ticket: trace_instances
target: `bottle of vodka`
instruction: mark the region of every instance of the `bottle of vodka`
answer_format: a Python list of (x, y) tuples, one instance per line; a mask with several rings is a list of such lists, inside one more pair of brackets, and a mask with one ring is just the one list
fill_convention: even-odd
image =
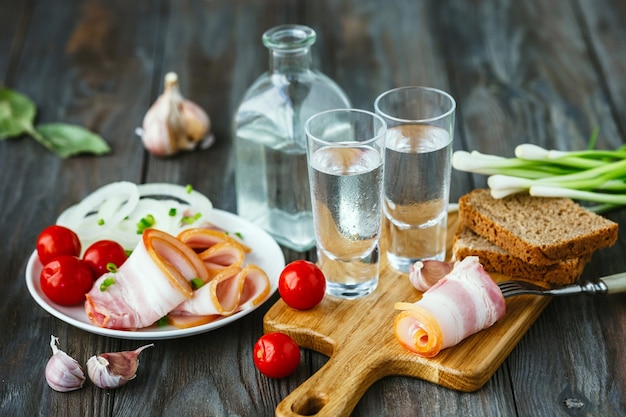
[(310, 27), (299, 25), (283, 25), (268, 30), (262, 37), (263, 44), (270, 50), (269, 70), (257, 79), (247, 91), (234, 116), (233, 126), (236, 161), (236, 190), (239, 215), (266, 230), (282, 245), (297, 251), (305, 251), (315, 246), (315, 238), (312, 219), (310, 190), (308, 178), (305, 137), (303, 127), (309, 117), (321, 111), (337, 108), (349, 108), (350, 104), (346, 95), (335, 82), (311, 67), (311, 47), (316, 39), (316, 33)]

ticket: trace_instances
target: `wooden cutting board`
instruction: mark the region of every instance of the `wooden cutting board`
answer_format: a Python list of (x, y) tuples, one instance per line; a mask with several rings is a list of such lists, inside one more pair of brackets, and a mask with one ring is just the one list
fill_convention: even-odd
[[(420, 378), (444, 387), (467, 392), (479, 389), (488, 381), (551, 300), (547, 297), (520, 296), (507, 299), (507, 311), (504, 318), (493, 326), (467, 338), (458, 345), (444, 350), (434, 358), (426, 359), (410, 352), (399, 345), (394, 336), (393, 322), (398, 312), (392, 307), (396, 301), (416, 302), (422, 295), (409, 284), (408, 275), (395, 272), (382, 255), (379, 285), (375, 292), (359, 300), (341, 300), (328, 296), (316, 307), (307, 311), (298, 311), (290, 308), (280, 299), (264, 316), (264, 333), (278, 331), (288, 334), (302, 347), (317, 351), (329, 357), (325, 365), (284, 399), (276, 409), (276, 416), (348, 416), (364, 393), (373, 383), (386, 376), (399, 375)], [(448, 248), (451, 248), (452, 236), (458, 222), (457, 213), (450, 213), (448, 223)], [(493, 278), (497, 281), (508, 279), (494, 274)]]

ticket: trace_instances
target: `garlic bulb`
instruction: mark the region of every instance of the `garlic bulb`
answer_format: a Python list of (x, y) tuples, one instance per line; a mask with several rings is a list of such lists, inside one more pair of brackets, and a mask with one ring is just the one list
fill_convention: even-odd
[(209, 134), (211, 126), (210, 118), (203, 109), (191, 101), (184, 98), (179, 89), (177, 73), (170, 72), (165, 75), (165, 87), (163, 92), (147, 112), (143, 120), (141, 135), (144, 146), (149, 152), (161, 156), (168, 156), (184, 150), (193, 150), (199, 145), (203, 148), (210, 146), (214, 140), (213, 134)]
[(62, 392), (66, 392), (82, 388), (86, 378), (82, 368), (78, 362), (64, 352), (58, 349), (57, 346), (59, 340), (52, 334), (50, 344), (53, 353), (46, 366), (45, 375), (48, 385), (54, 390)]
[(133, 351), (126, 351), (110, 353), (103, 353), (99, 355), (90, 357), (87, 363), (87, 368), (89, 377), (94, 384), (100, 388), (109, 389), (116, 388), (126, 383), (130, 380), (136, 377), (136, 373), (139, 363), (138, 356), (144, 349), (154, 346), (152, 343), (141, 347)]

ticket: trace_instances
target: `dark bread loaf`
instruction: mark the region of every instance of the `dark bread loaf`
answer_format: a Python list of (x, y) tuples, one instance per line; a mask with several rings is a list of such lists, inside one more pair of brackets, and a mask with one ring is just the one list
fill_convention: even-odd
[(545, 283), (555, 287), (572, 284), (579, 279), (585, 266), (591, 258), (591, 253), (577, 258), (568, 258), (549, 265), (532, 265), (514, 256), (463, 226), (455, 235), (452, 249), (453, 259), (462, 259), (468, 256), (478, 256), (481, 263), (486, 271), (499, 273), (511, 277), (529, 281)]
[(618, 235), (618, 225), (608, 219), (589, 211), (567, 198), (532, 197), (526, 193), (520, 193), (499, 199), (492, 198), (489, 189), (477, 189), (459, 199), (459, 213), (461, 224), (505, 250), (513, 256), (533, 265), (550, 265), (565, 259), (575, 258), (590, 254), (599, 249), (611, 246), (616, 242)]

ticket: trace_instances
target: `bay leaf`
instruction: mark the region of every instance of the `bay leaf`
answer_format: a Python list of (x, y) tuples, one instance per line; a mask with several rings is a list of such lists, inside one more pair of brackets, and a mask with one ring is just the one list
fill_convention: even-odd
[[(62, 123), (49, 123), (35, 126), (37, 131), (45, 141), (43, 144), (60, 157), (64, 158), (83, 153), (88, 153), (100, 155), (110, 152), (110, 148), (104, 139), (98, 135), (80, 126)], [(40, 139), (35, 136), (36, 139)]]
[(33, 125), (36, 113), (36, 107), (33, 101), (26, 96), (8, 88), (4, 87), (0, 87), (0, 140), (19, 136), (33, 131)]

